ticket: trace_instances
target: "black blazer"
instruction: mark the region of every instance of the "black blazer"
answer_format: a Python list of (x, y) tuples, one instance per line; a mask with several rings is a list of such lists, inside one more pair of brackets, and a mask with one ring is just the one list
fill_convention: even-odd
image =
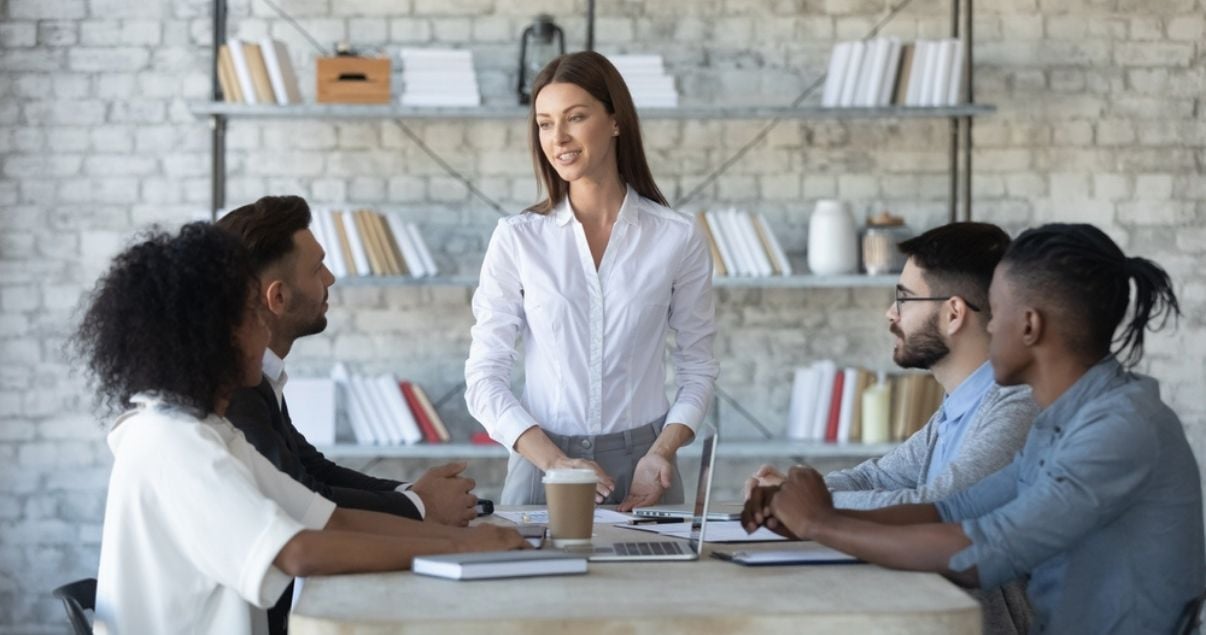
[(226, 417), (243, 432), (250, 443), (281, 471), (342, 507), (388, 513), (418, 520), (422, 519), (413, 502), (405, 495), (395, 491), (401, 482), (372, 477), (332, 462), (307, 441), (291, 422), (285, 405), (283, 413), (266, 376), (257, 387), (240, 389), (232, 396)]

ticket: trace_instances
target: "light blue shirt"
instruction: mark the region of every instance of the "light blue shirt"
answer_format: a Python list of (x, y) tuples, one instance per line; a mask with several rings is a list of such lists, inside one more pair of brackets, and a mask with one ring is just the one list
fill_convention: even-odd
[(1161, 401), (1156, 380), (1128, 372), (1111, 356), (1096, 365), (1036, 418), (1023, 449), (1007, 467), (936, 505), (944, 522), (959, 522), (972, 544), (952, 557), (948, 566), (959, 572), (976, 566), (981, 585), (987, 589), (1030, 574), (1027, 592), (1035, 612), (1034, 632), (1060, 633), (1169, 633), (1186, 603), (1206, 587), (1202, 494), (1199, 469), (1177, 415)]
[(942, 473), (957, 454), (967, 428), (967, 423), (979, 407), (988, 391), (994, 384), (993, 371), (990, 362), (985, 362), (963, 381), (946, 398), (941, 406), (939, 418), (936, 422), (937, 430), (937, 438), (926, 475), (926, 483), (932, 483), (936, 477)]

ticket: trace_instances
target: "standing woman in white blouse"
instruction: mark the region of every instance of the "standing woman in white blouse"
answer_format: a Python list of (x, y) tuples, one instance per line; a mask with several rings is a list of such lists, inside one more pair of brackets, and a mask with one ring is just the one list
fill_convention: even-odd
[[(675, 452), (692, 439), (709, 406), (718, 370), (711, 348), (716, 330), (710, 252), (691, 217), (669, 209), (651, 174), (643, 150), (638, 119), (629, 91), (615, 68), (605, 57), (590, 51), (557, 57), (534, 78), (530, 141), (536, 172), (548, 197), (519, 215), (500, 220), (488, 247), (472, 305), (476, 321), (466, 371), (468, 409), (494, 439), (511, 450), (502, 504), (544, 504), (542, 473), (553, 468), (592, 468), (599, 476), (597, 502), (619, 504), (621, 511), (662, 502), (682, 503), (683, 493)], [(666, 330), (674, 331), (673, 356), (677, 387), (673, 402), (667, 400), (665, 386)], [(521, 334), (524, 342), (525, 389), (519, 399), (511, 392), (511, 375)]]

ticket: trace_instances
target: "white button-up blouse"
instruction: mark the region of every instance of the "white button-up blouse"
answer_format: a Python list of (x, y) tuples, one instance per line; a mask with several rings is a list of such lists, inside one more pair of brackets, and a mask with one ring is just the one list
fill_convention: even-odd
[[(682, 423), (694, 430), (708, 412), (719, 367), (713, 356), (713, 340), (716, 333), (710, 250), (693, 219), (642, 197), (629, 187), (597, 272), (582, 228), (567, 199), (550, 214), (525, 213), (500, 220), (487, 249), (472, 307), (476, 322), (465, 372), (467, 410), (507, 449), (532, 425), (557, 434), (601, 435), (639, 427), (666, 415), (666, 423)], [(677, 390), (672, 406), (666, 398), (665, 358), (667, 328), (674, 332), (673, 358)], [(511, 392), (511, 371), (518, 356), (517, 338), (523, 334), (525, 385), (521, 399)]]

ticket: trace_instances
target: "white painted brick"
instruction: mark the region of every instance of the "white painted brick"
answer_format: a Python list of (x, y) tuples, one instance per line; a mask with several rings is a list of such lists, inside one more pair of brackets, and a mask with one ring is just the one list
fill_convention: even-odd
[(35, 22), (11, 22), (9, 23), (0, 24), (0, 47), (7, 48), (32, 47), (37, 43), (37, 27)]
[(130, 175), (147, 175), (154, 174), (157, 170), (157, 161), (154, 157), (129, 155), (94, 155), (87, 158), (84, 163), (84, 170), (86, 174), (97, 176)]
[(1182, 67), (1189, 66), (1194, 56), (1194, 45), (1186, 43), (1156, 42), (1145, 42), (1141, 43), (1119, 43), (1114, 49), (1114, 63), (1120, 66), (1163, 66)]
[(10, 49), (5, 51), (4, 58), (4, 68), (8, 71), (30, 71), (37, 72), (54, 71), (60, 68), (65, 64), (66, 56), (66, 50), (62, 49), (42, 48), (32, 49)]
[(448, 202), (455, 202), (464, 201), (468, 195), (468, 191), (464, 184), (457, 180), (450, 177), (433, 177), (430, 181), (428, 193), (429, 197), (435, 201)]
[(1043, 19), (1041, 15), (1015, 15), (1001, 18), (1002, 36), (1007, 41), (1030, 40), (1041, 40), (1043, 36)]
[[(1118, 204), (1118, 221), (1127, 225), (1181, 227), (1194, 220), (1194, 209), (1192, 203), (1183, 201), (1157, 200), (1142, 200), (1134, 202), (1123, 202)], [(1137, 195), (1142, 194), (1137, 191)]]
[(1097, 123), (1097, 127), (1096, 140), (1098, 145), (1107, 146), (1128, 145), (1134, 142), (1136, 138), (1134, 126), (1130, 121), (1124, 120), (1104, 120)]
[(124, 47), (105, 48), (97, 47), (75, 47), (68, 52), (68, 63), (71, 70), (86, 72), (130, 72), (140, 70), (146, 67), (150, 59), (150, 53), (146, 48)]
[(434, 38), (438, 42), (451, 44), (466, 42), (472, 40), (471, 21), (467, 18), (455, 18), (443, 17), (441, 18), (432, 18), (430, 22)]
[(346, 181), (339, 179), (324, 179), (320, 178), (312, 181), (310, 185), (310, 202), (312, 205), (318, 202), (336, 202), (346, 200), (348, 191)]
[(395, 42), (406, 43), (418, 43), (432, 41), (432, 27), (429, 19), (407, 17), (405, 18), (394, 18), (389, 20), (390, 39)]
[(75, 99), (89, 96), (92, 91), (92, 81), (89, 75), (81, 74), (57, 74), (53, 79), (53, 94), (58, 97)]
[(1173, 183), (1172, 175), (1165, 174), (1142, 174), (1136, 176), (1135, 185), (1135, 198), (1150, 200), (1166, 200), (1172, 197)]
[(1131, 194), (1131, 178), (1123, 174), (1093, 174), (1093, 194), (1095, 198), (1114, 200), (1130, 198)]
[(352, 200), (359, 202), (384, 202), (386, 199), (386, 180), (381, 178), (359, 177), (354, 177), (351, 181), (349, 190), (349, 194)]
[(847, 200), (873, 198), (879, 195), (879, 180), (877, 176), (853, 174), (849, 175), (839, 175), (838, 180), (838, 193), (840, 198)]
[(8, 364), (23, 365), (35, 364), (41, 361), (41, 353), (38, 341), (22, 340), (2, 340), (0, 343), (0, 352)]
[(86, 13), (86, 6), (84, 0), (8, 0), (7, 16), (11, 19), (39, 19), (62, 20), (83, 18)]
[(768, 199), (799, 199), (801, 191), (801, 179), (797, 174), (778, 175), (758, 177), (761, 196)]
[(416, 202), (425, 200), (426, 196), (426, 180), (422, 178), (410, 176), (394, 176), (389, 178), (388, 185), (388, 195), (390, 200), (396, 202)]
[(53, 156), (11, 156), (4, 160), (4, 173), (10, 176), (19, 177), (70, 176), (78, 173), (83, 159), (79, 156), (65, 155), (55, 155)]
[(1138, 17), (1132, 18), (1130, 22), (1130, 39), (1135, 40), (1160, 40), (1164, 39), (1163, 21), (1160, 18), (1147, 16)]
[(1167, 32), (1169, 39), (1176, 41), (1199, 42), (1206, 37), (1206, 20), (1200, 15), (1187, 15), (1173, 18), (1167, 22)]

